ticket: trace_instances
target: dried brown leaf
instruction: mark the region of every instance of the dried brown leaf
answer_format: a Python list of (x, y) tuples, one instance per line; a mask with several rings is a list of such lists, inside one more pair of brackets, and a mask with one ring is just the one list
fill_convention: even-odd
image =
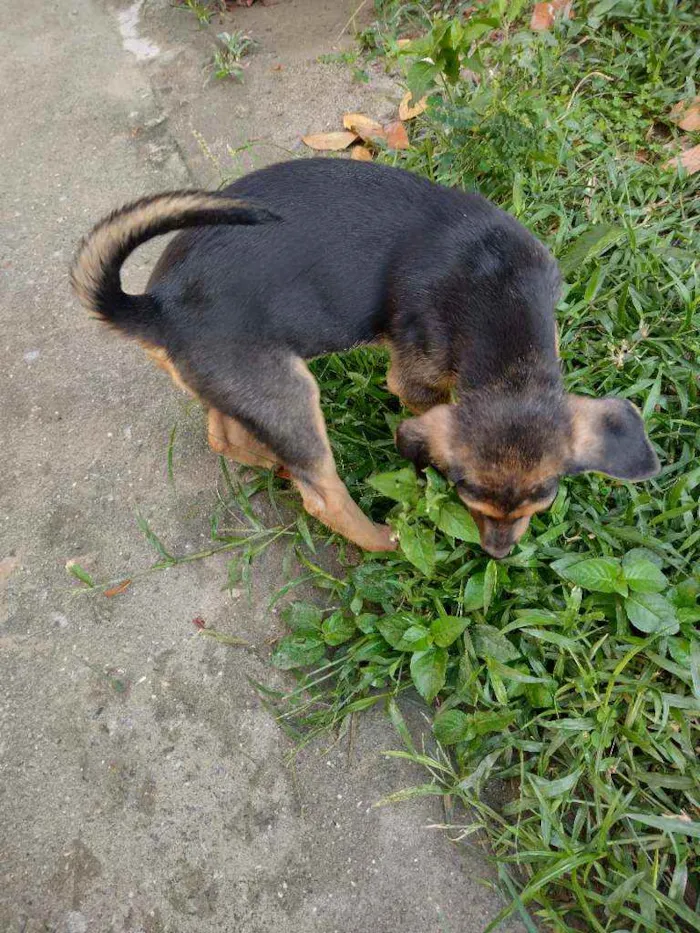
[(679, 126), (679, 128), (689, 132), (696, 132), (700, 131), (700, 94), (691, 101), (679, 101), (672, 109), (670, 115), (671, 120)]
[(302, 137), (302, 140), (308, 147), (318, 151), (337, 151), (346, 149), (359, 138), (356, 133), (347, 131), (333, 131), (324, 133), (313, 134)]
[(555, 20), (557, 14), (561, 11), (570, 18), (573, 18), (572, 7), (572, 0), (549, 0), (549, 2), (540, 2), (535, 4), (531, 18), (530, 27), (533, 31), (546, 31), (551, 28)]
[(351, 159), (361, 161), (372, 161), (373, 157), (371, 151), (363, 145), (356, 145), (351, 150)]
[(410, 145), (406, 129), (404, 125), (401, 121), (395, 121), (385, 126), (386, 139), (388, 147), (392, 149), (408, 149)]
[(685, 150), (681, 154), (665, 163), (663, 168), (670, 168), (674, 167), (678, 168), (683, 167), (690, 176), (700, 171), (700, 145), (696, 145)]
[(399, 107), (399, 116), (400, 120), (405, 121), (414, 119), (425, 111), (427, 107), (427, 96), (425, 96), (416, 103), (412, 103), (413, 99), (411, 91), (407, 91), (402, 100)]
[(132, 579), (125, 579), (118, 584), (104, 591), (103, 595), (107, 597), (113, 597), (118, 595), (126, 591), (132, 583)]
[(346, 113), (343, 118), (343, 124), (346, 129), (355, 133), (365, 141), (376, 139), (384, 139), (385, 135), (382, 125), (377, 121), (361, 113)]

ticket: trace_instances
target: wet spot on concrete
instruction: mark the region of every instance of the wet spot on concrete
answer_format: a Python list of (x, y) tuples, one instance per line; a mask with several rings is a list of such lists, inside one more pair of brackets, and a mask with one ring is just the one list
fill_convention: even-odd
[(158, 47), (140, 36), (138, 27), (143, 0), (137, 0), (130, 7), (117, 13), (118, 22), (124, 48), (140, 60), (150, 59), (158, 55), (160, 51)]

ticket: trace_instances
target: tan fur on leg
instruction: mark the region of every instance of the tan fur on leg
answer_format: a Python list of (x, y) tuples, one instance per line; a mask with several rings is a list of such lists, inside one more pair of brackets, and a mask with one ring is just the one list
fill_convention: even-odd
[(210, 446), (214, 451), (247, 466), (267, 468), (271, 469), (278, 466), (279, 460), (271, 450), (259, 441), (237, 420), (229, 416), (224, 415), (216, 409), (210, 408), (208, 418), (208, 438)]
[(299, 360), (297, 364), (298, 371), (308, 383), (312, 391), (312, 415), (317, 434), (326, 450), (324, 458), (311, 470), (306, 469), (301, 477), (292, 464), (288, 465), (292, 480), (300, 492), (305, 510), (333, 530), (364, 549), (370, 551), (384, 551), (397, 549), (389, 526), (373, 523), (362, 511), (350, 496), (344, 484), (338, 475), (328, 439), (325, 421), (320, 403), (320, 393), (315, 379), (304, 362)]
[(294, 484), (300, 490), (305, 510), (328, 527), (367, 551), (384, 551), (395, 550), (397, 546), (390, 527), (372, 522), (361, 510), (350, 496), (344, 484), (337, 475), (332, 459), (322, 473), (309, 482), (293, 477)]

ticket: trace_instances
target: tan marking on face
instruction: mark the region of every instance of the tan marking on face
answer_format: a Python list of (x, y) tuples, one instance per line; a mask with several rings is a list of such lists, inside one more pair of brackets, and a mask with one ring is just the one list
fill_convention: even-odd
[(460, 497), (467, 507), (495, 520), (505, 520), (510, 521), (531, 516), (536, 513), (547, 509), (552, 503), (556, 495), (539, 500), (526, 500), (517, 508), (507, 514), (487, 500), (475, 500), (460, 493)]
[(519, 518), (511, 525), (511, 536), (513, 545), (519, 541), (529, 526), (531, 517), (532, 516), (528, 515)]
[(511, 456), (487, 469), (479, 464), (471, 463), (465, 471), (465, 475), (475, 484), (489, 489), (497, 489), (508, 485), (525, 491), (542, 485), (563, 473), (564, 452), (554, 451), (529, 468), (524, 468), (518, 461), (518, 451), (513, 451)]

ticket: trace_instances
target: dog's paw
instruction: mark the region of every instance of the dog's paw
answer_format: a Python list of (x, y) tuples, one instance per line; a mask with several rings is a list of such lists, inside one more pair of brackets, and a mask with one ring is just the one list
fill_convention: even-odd
[(397, 550), (398, 545), (398, 540), (395, 532), (388, 525), (380, 524), (375, 524), (372, 540), (365, 543), (364, 550), (372, 552), (385, 552)]

